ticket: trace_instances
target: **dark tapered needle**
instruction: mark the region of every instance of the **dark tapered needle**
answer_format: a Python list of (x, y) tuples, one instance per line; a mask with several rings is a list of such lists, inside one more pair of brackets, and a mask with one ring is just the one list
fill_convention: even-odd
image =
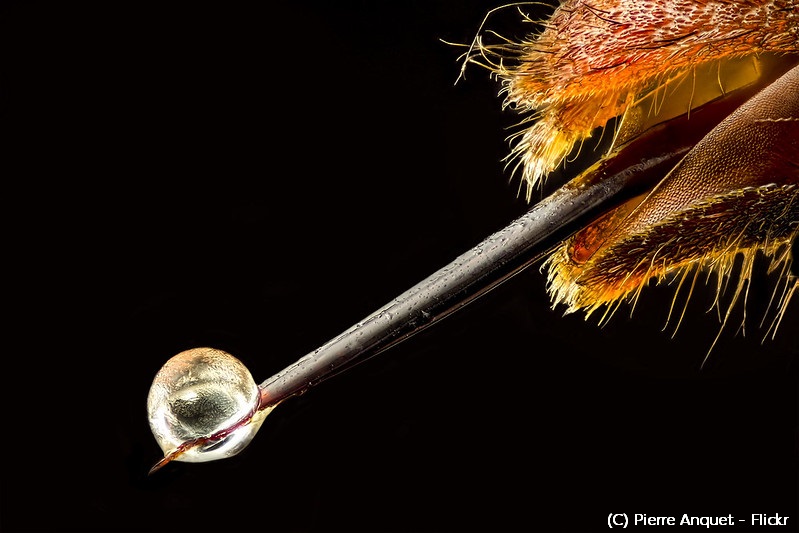
[(309, 388), (423, 330), (487, 292), (542, 257), (552, 247), (589, 221), (618, 204), (653, 187), (693, 146), (727, 115), (758, 91), (756, 86), (732, 94), (693, 113), (690, 120), (685, 116), (661, 124), (632, 141), (621, 151), (603, 160), (531, 208), (528, 212), (344, 332), (260, 384), (262, 408), (274, 406), (287, 398), (304, 392)]
[[(248, 374), (245, 382), (236, 380), (241, 394), (253, 400), (241, 401), (247, 411), (228, 410), (229, 405), (238, 401), (231, 394), (230, 370), (215, 374), (219, 361), (229, 358), (234, 366), (241, 364), (235, 358), (211, 349), (192, 350), (179, 355), (164, 377), (170, 374), (178, 380), (156, 378), (148, 402), (151, 426), (166, 456), (153, 471), (173, 460), (204, 461), (234, 455), (248, 443), (268, 412), (278, 404), (420, 332), (489, 291), (539, 259), (561, 241), (608, 210), (633, 197), (652, 189), (703, 136), (755, 92), (754, 88), (738, 91), (692, 113), (690, 121), (685, 117), (670, 120), (654, 127), (596, 163), (589, 169), (534, 206), (529, 211), (350, 328), (257, 386)], [(201, 405), (213, 405), (214, 417), (198, 410)], [(213, 403), (199, 397), (200, 387), (214, 397)], [(198, 366), (210, 373), (208, 378), (198, 378)]]

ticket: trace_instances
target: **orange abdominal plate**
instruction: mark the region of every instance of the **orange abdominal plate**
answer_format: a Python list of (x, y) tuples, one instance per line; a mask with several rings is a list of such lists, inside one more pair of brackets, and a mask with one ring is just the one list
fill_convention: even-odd
[(668, 1), (644, 0), (565, 0), (543, 24), (544, 29), (531, 40), (520, 43), (480, 44), (481, 55), (503, 81), (507, 104), (520, 110), (533, 112), (537, 120), (528, 128), (516, 136), (512, 158), (518, 158), (528, 190), (528, 200), (532, 188), (567, 157), (572, 149), (613, 118), (622, 115), (641, 94), (701, 64), (764, 53), (782, 54), (799, 52), (799, 12), (795, 0), (672, 0)]
[(672, 271), (698, 265), (727, 274), (736, 255), (742, 252), (748, 265), (757, 250), (783, 261), (799, 226), (799, 67), (794, 67), (731, 114), (710, 132), (648, 193), (629, 200), (604, 215), (572, 237), (549, 261), (551, 290), (557, 301), (564, 303), (572, 310), (585, 309), (589, 311), (640, 290), (650, 278), (662, 279)]
[[(672, 0), (667, 2), (652, 0), (569, 0), (562, 3), (546, 23), (546, 29), (533, 41), (521, 46), (519, 61), (508, 89), (510, 99), (532, 107), (591, 99), (613, 103), (609, 97), (631, 90), (636, 93), (652, 80), (667, 73), (712, 60), (770, 52), (797, 52), (799, 16), (795, 2), (791, 0), (724, 0), (720, 1)], [(606, 115), (611, 118), (620, 112), (623, 98)], [(605, 123), (585, 115), (585, 121), (597, 126)]]

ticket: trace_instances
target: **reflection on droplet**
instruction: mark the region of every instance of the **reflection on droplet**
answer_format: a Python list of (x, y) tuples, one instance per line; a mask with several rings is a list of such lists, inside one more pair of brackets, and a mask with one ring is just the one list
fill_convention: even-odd
[(169, 460), (192, 462), (204, 462), (232, 456), (240, 451), (251, 441), (269, 410), (257, 411), (259, 399), (259, 390), (250, 373), (240, 361), (226, 352), (210, 348), (196, 348), (178, 354), (169, 360), (156, 375), (150, 390), (147, 403), (148, 415), (151, 429), (159, 445)]

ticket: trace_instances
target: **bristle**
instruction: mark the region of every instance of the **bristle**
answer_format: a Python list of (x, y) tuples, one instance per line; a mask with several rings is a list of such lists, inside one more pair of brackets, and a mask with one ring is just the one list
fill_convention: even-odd
[[(512, 107), (523, 116), (510, 138), (511, 150), (505, 161), (513, 176), (518, 176), (527, 201), (548, 175), (572, 158), (590, 136), (612, 124), (614, 137), (606, 159), (611, 159), (654, 126), (690, 112), (731, 92), (756, 82), (787, 54), (799, 54), (799, 9), (795, 0), (562, 0), (546, 21), (523, 17), (539, 29), (520, 43), (483, 29), (487, 15), (463, 62), (481, 64), (502, 82), (503, 107)], [(766, 335), (774, 335), (799, 284), (791, 270), (790, 242), (796, 239), (799, 223), (799, 186), (796, 173), (797, 122), (794, 95), (799, 78), (795, 72), (790, 81), (754, 106), (746, 104), (709, 133), (680, 172), (669, 173), (670, 184), (629, 201), (597, 219), (557, 249), (544, 264), (554, 307), (563, 306), (565, 314), (580, 311), (587, 317), (601, 311), (600, 324), (605, 324), (626, 301), (633, 312), (647, 284), (678, 281), (664, 329), (672, 327), (675, 335), (701, 276), (717, 294), (709, 311), (716, 313), (724, 331), (738, 301), (746, 302), (756, 257), (763, 255), (771, 260), (770, 272), (781, 272), (772, 297), (775, 313)], [(511, 3), (496, 10), (526, 3)]]
[[(651, 280), (660, 283), (680, 278), (666, 323), (672, 320), (678, 296), (691, 272), (694, 276), (675, 328), (679, 326), (700, 272), (716, 278), (714, 308), (718, 309), (723, 331), (726, 326), (736, 303), (746, 298), (757, 254), (761, 254), (770, 259), (768, 271), (781, 273), (775, 292), (781, 293), (770, 331), (772, 335), (786, 311), (797, 281), (788, 274), (792, 260), (788, 251), (791, 242), (799, 236), (799, 186), (790, 184), (746, 188), (709, 199), (687, 210), (672, 214), (646, 231), (626, 236), (583, 265), (575, 263), (570, 250), (570, 242), (562, 244), (544, 265), (548, 270), (548, 288), (555, 306), (564, 305), (567, 312), (584, 311), (587, 317), (599, 309), (612, 307), (621, 301), (635, 302), (642, 288)], [(721, 298), (734, 275), (732, 294), (723, 310)], [(728, 231), (720, 232), (716, 229), (723, 224)], [(736, 261), (741, 261), (736, 275)]]
[(505, 103), (523, 113), (536, 113), (539, 119), (517, 138), (509, 158), (521, 161), (521, 177), (527, 184), (526, 196), (529, 202), (532, 189), (565, 160), (576, 144), (588, 138), (596, 128), (605, 126), (610, 119), (622, 115), (637, 98), (673, 77), (689, 74), (698, 65), (720, 60), (766, 53), (793, 53), (799, 50), (799, 13), (794, 0), (676, 0), (665, 2), (650, 0), (564, 0), (547, 21), (526, 20), (538, 24), (541, 30), (524, 41), (515, 43), (503, 38), (496, 44), (486, 44), (480, 32), (468, 52), (466, 62), (481, 64), (502, 80)]

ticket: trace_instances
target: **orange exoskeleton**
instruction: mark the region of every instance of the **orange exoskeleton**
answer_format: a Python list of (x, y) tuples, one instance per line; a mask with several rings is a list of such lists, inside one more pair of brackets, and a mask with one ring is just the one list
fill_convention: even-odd
[[(643, 159), (663, 159), (638, 195), (618, 204), (557, 247), (546, 262), (553, 302), (565, 305), (567, 312), (603, 309), (607, 317), (625, 300), (635, 301), (648, 281), (677, 280), (677, 286), (692, 288), (699, 273), (714, 273), (719, 295), (729, 284), (734, 290), (727, 310), (719, 311), (724, 325), (736, 300), (746, 294), (755, 258), (760, 252), (771, 259), (770, 271), (780, 272), (772, 330), (778, 326), (799, 283), (791, 273), (790, 248), (799, 231), (799, 66), (799, 4), (794, 0), (564, 0), (546, 20), (534, 21), (543, 29), (522, 42), (489, 42), (479, 34), (467, 54), (467, 61), (485, 65), (502, 81), (506, 104), (524, 113), (523, 127), (513, 135), (509, 163), (515, 163), (530, 201), (532, 191), (598, 130), (613, 126), (613, 146), (577, 179), (596, 182), (611, 172), (635, 172)], [(687, 139), (681, 143), (673, 140), (677, 134)], [(738, 281), (728, 284), (733, 271)]]

